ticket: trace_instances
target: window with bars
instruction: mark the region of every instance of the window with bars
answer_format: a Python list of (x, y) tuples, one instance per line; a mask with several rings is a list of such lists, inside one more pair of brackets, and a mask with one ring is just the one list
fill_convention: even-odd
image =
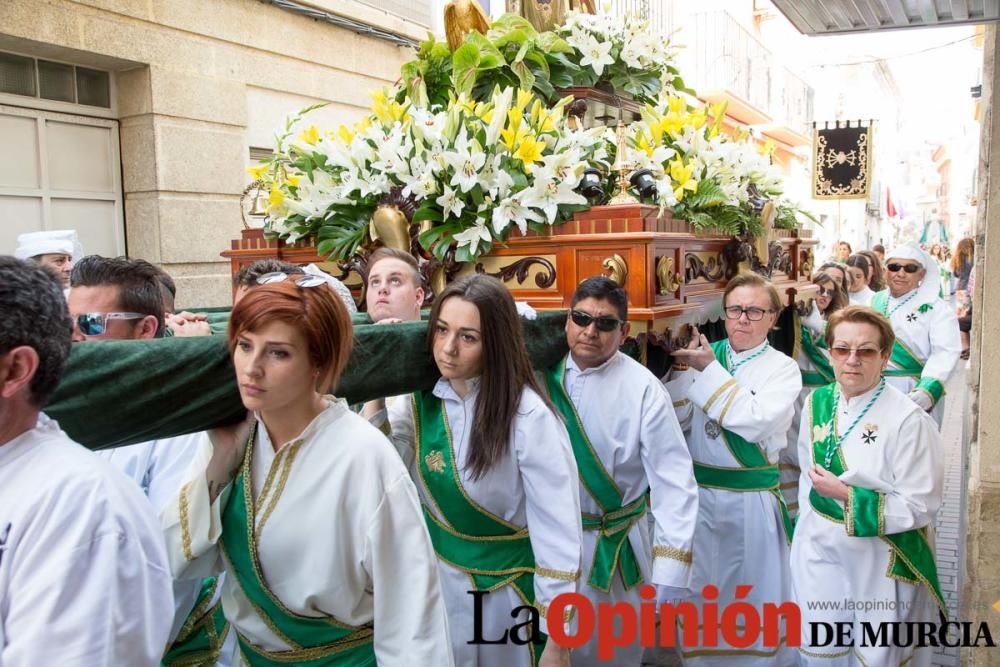
[(69, 64), (29, 57), (11, 53), (0, 52), (0, 93), (5, 93), (42, 99), (106, 108), (111, 108), (110, 73)]

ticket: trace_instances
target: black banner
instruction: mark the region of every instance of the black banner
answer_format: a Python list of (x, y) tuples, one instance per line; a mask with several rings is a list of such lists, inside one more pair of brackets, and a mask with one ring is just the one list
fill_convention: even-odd
[(855, 199), (868, 197), (871, 180), (871, 148), (872, 127), (860, 127), (860, 123), (852, 127), (817, 128), (814, 133), (813, 190), (813, 197), (817, 199)]

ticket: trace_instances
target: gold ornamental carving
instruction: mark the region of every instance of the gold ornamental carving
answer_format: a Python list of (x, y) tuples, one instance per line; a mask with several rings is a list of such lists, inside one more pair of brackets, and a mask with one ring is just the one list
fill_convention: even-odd
[(628, 277), (628, 267), (624, 258), (620, 254), (615, 254), (603, 260), (602, 265), (606, 272), (605, 275), (611, 280), (620, 286), (624, 287)]
[(657, 261), (656, 270), (659, 293), (664, 296), (675, 293), (680, 287), (681, 281), (679, 272), (674, 272), (674, 258), (667, 256), (663, 256)]

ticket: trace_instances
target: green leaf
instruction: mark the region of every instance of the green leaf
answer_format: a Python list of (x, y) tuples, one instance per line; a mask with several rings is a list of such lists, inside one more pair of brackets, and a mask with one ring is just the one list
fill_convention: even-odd
[(522, 61), (520, 62), (515, 62), (510, 66), (518, 78), (520, 87), (526, 90), (531, 90), (534, 88), (535, 80), (535, 76), (527, 63)]
[(456, 261), (461, 262), (471, 262), (474, 258), (469, 245), (464, 245), (466, 246), (461, 246), (456, 249), (455, 257)]
[(479, 62), (478, 67), (481, 72), (499, 67), (506, 66), (506, 61), (499, 49), (483, 35), (477, 32), (471, 32), (466, 38), (466, 43), (475, 45), (479, 50)]
[(569, 43), (554, 32), (547, 31), (539, 34), (536, 40), (536, 43), (544, 52), (556, 54), (571, 53), (575, 50)]
[(476, 80), (477, 70), (480, 60), (480, 50), (474, 43), (466, 42), (453, 53), (452, 58), (453, 79), (457, 93), (471, 93)]
[(425, 200), (419, 208), (414, 213), (412, 220), (415, 223), (426, 221), (443, 222), (443, 213), (436, 203), (431, 200)]

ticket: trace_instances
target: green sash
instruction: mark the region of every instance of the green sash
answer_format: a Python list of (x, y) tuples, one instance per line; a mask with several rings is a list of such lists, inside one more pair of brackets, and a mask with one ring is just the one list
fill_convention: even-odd
[(628, 538), (631, 528), (647, 513), (646, 491), (628, 505), (624, 507), (622, 493), (601, 462), (587, 435), (574, 405), (563, 385), (567, 356), (560, 363), (545, 373), (546, 386), (550, 398), (566, 424), (582, 484), (601, 508), (602, 515), (583, 514), (583, 529), (599, 531), (588, 584), (605, 592), (609, 591), (614, 571), (620, 571), (625, 589), (629, 589), (643, 581), (636, 557)]
[(218, 585), (218, 578), (210, 577), (203, 580), (202, 587), (194, 608), (161, 660), (161, 667), (195, 667), (215, 665), (218, 660), (229, 626), (225, 619), (219, 602), (212, 604)]
[[(921, 377), (925, 363), (901, 341), (897, 335), (890, 358), (890, 365), (884, 372), (885, 377), (910, 377), (918, 380), (916, 388), (924, 391), (929, 394), (934, 404), (938, 402), (944, 394), (944, 386), (938, 379)], [(871, 302), (871, 307), (887, 317), (889, 291), (887, 289), (876, 293)]]
[(805, 324), (800, 325), (802, 350), (814, 367), (811, 371), (801, 370), (803, 384), (807, 386), (822, 386), (833, 382), (835, 378), (833, 369), (829, 359), (823, 353), (811, 331)]
[[(732, 431), (722, 428), (722, 434), (728, 448), (741, 466), (740, 468), (725, 468), (694, 462), (695, 479), (699, 485), (736, 492), (750, 492), (763, 491), (770, 492), (778, 502), (786, 538), (790, 544), (793, 533), (793, 525), (780, 489), (778, 465), (769, 463), (758, 445), (751, 443)], [(727, 338), (711, 344), (716, 360), (729, 372), (729, 363), (726, 351)]]
[(223, 505), (221, 548), (229, 565), (227, 569), (246, 597), (271, 630), (293, 649), (279, 652), (267, 651), (253, 644), (237, 630), (242, 657), (251, 667), (278, 667), (292, 663), (306, 667), (360, 667), (375, 664), (372, 627), (353, 627), (341, 623), (329, 616), (320, 617), (304, 616), (288, 610), (266, 584), (258, 560), (253, 501), (250, 486), (255, 427), (251, 432), (241, 469)]
[[(917, 529), (887, 535), (883, 533), (884, 493), (849, 485), (849, 496), (846, 513), (837, 501), (821, 496), (813, 488), (810, 492), (810, 503), (816, 512), (832, 521), (844, 524), (848, 535), (856, 537), (879, 537), (891, 547), (891, 557), (887, 576), (916, 585), (925, 585), (945, 615), (947, 610), (940, 590), (934, 554), (927, 540), (926, 529)], [(835, 384), (814, 390), (812, 396), (811, 433), (816, 433), (818, 425), (826, 437), (813, 441), (813, 458), (816, 465), (823, 465), (827, 451), (835, 445), (834, 411), (833, 396)], [(838, 450), (828, 470), (839, 477), (846, 471), (842, 451)]]
[[(450, 428), (443, 404), (431, 391), (420, 391), (411, 396), (415, 436), (415, 452), (419, 478), (429, 498), (445, 520), (440, 519), (425, 505), (423, 509), (428, 530), (436, 555), (444, 562), (468, 574), (476, 591), (492, 592), (509, 585), (527, 606), (535, 602), (533, 578), (535, 571), (535, 560), (527, 529), (509, 523), (478, 505), (467, 495), (459, 477)], [(534, 663), (540, 655), (532, 643), (528, 643)]]

